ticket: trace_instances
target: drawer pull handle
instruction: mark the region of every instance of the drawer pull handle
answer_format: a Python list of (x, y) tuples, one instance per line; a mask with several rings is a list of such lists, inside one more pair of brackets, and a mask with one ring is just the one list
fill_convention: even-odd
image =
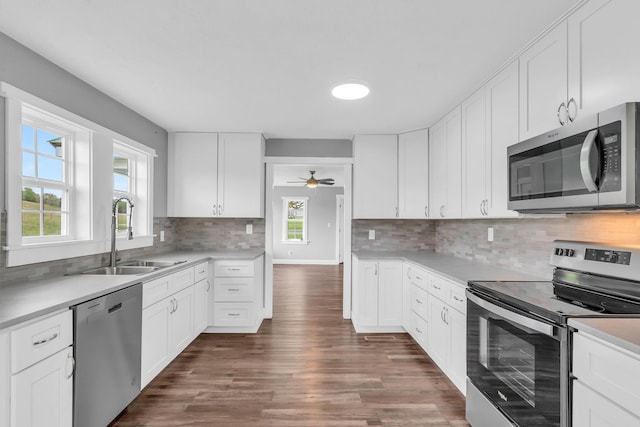
[(231, 317), (236, 317), (240, 316), (240, 313), (228, 313), (228, 316)]
[(422, 332), (417, 326), (415, 329), (417, 333), (422, 334)]
[(421, 280), (423, 280), (421, 276), (416, 275), (416, 279)]
[(433, 288), (437, 290), (441, 290), (441, 287), (434, 285), (432, 285)]
[(462, 302), (464, 301), (464, 299), (458, 298), (458, 297), (454, 295), (453, 298), (455, 301)]
[(240, 271), (240, 268), (229, 268), (229, 271)]
[(235, 293), (240, 291), (240, 289), (238, 288), (229, 288), (228, 291), (231, 292)]
[(36, 341), (32, 344), (35, 346), (41, 345), (47, 343), (56, 339), (57, 337), (58, 339), (58, 333), (54, 333), (54, 334), (47, 338), (41, 339), (43, 340)]
[(415, 301), (419, 304), (423, 304), (421, 300), (416, 298), (416, 300)]

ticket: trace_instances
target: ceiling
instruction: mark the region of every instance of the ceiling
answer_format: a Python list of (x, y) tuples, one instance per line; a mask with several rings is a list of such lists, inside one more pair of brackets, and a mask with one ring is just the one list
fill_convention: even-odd
[[(43, 56), (161, 126), (170, 131), (262, 131), (267, 138), (350, 138), (357, 133), (396, 133), (430, 126), (466, 97), (507, 60), (578, 0), (188, 0), (0, 0), (0, 31)], [(372, 90), (367, 98), (357, 101), (338, 101), (329, 94), (335, 84), (354, 80), (366, 82)]]
[(291, 183), (287, 181), (298, 181), (309, 178), (311, 169), (315, 171), (315, 179), (328, 178), (333, 178), (336, 183), (332, 186), (327, 186), (321, 185), (317, 188), (323, 188), (344, 187), (345, 183), (344, 172), (344, 165), (326, 165), (322, 164), (310, 165), (279, 165), (274, 165), (273, 182), (274, 187), (286, 186), (299, 187), (303, 187), (305, 183)]

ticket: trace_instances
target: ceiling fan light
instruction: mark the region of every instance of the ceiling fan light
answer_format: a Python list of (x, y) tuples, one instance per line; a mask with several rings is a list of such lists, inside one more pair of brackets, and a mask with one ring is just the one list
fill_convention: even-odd
[(342, 84), (334, 87), (331, 92), (334, 97), (343, 100), (355, 100), (363, 98), (367, 96), (370, 91), (368, 87), (362, 84), (356, 83), (348, 83), (346, 84)]
[(306, 185), (309, 188), (314, 188), (318, 187), (318, 182), (307, 182)]

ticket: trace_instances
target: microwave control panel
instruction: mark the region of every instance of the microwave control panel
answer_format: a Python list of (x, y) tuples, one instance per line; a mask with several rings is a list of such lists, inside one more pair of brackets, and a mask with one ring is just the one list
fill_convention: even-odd
[(617, 121), (600, 127), (602, 161), (601, 170), (602, 179), (600, 185), (600, 192), (620, 191), (621, 187), (621, 122)]

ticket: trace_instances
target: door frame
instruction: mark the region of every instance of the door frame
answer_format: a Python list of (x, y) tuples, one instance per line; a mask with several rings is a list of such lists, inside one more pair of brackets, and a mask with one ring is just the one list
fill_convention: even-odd
[(263, 313), (265, 318), (273, 318), (273, 226), (274, 222), (273, 213), (273, 197), (274, 165), (334, 165), (343, 166), (345, 182), (344, 191), (344, 226), (343, 233), (344, 237), (343, 294), (343, 319), (351, 319), (351, 291), (351, 231), (352, 209), (352, 176), (353, 158), (309, 157), (279, 157), (265, 156), (266, 169), (265, 167), (265, 264), (264, 271), (265, 277), (264, 284), (265, 288)]
[(344, 241), (340, 239), (344, 239), (344, 227), (346, 222), (344, 216), (344, 194), (340, 195), (336, 195), (336, 260), (338, 264), (344, 262)]

